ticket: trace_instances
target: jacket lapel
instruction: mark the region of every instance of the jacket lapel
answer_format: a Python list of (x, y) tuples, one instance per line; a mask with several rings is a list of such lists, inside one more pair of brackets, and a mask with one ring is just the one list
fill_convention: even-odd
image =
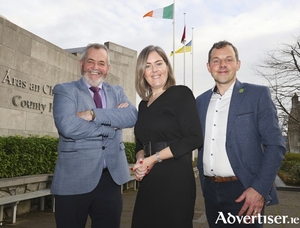
[(112, 108), (116, 105), (113, 105), (116, 103), (115, 99), (115, 95), (112, 91), (111, 86), (107, 83), (103, 82), (102, 88), (105, 94), (106, 100), (106, 108)]
[(94, 102), (93, 98), (90, 93), (89, 90), (84, 81), (82, 77), (81, 79), (77, 81), (77, 85), (79, 90), (79, 96), (83, 96), (83, 99), (84, 101), (87, 105), (87, 107), (92, 107), (94, 110), (96, 107), (96, 106)]
[(212, 90), (208, 90), (210, 91), (207, 91), (206, 95), (203, 100), (203, 105), (201, 105), (201, 109), (204, 109), (200, 111), (200, 117), (201, 123), (203, 130), (204, 134), (205, 133), (206, 117), (208, 108), (210, 101), (213, 91)]
[(243, 83), (239, 82), (241, 81), (236, 80), (236, 82), (234, 86), (230, 104), (228, 116), (227, 131), (227, 137), (230, 133), (230, 131), (231, 131), (238, 113), (241, 106), (241, 104), (244, 98), (245, 93), (244, 89), (245, 90)]

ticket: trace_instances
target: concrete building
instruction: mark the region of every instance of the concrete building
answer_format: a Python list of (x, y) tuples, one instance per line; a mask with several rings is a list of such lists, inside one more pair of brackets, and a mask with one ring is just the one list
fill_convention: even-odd
[(296, 92), (292, 98), (292, 106), (288, 122), (288, 141), (290, 152), (296, 153), (300, 153), (300, 124), (299, 126), (300, 118), (300, 103), (298, 95), (297, 96)]
[[(65, 50), (23, 29), (0, 16), (0, 76), (1, 80), (0, 87), (0, 135), (46, 135), (57, 136), (57, 130), (54, 124), (52, 112), (52, 107), (53, 95), (52, 90), (55, 84), (65, 82), (77, 80), (80, 78), (79, 60), (81, 56), (82, 48), (77, 48)], [(111, 65), (110, 72), (106, 80), (110, 84), (122, 86), (130, 101), (135, 105), (136, 103), (136, 95), (134, 83), (134, 77), (137, 51), (129, 49), (113, 43), (107, 42), (111, 58)], [(134, 142), (133, 129), (126, 129), (123, 134), (123, 138), (125, 142)]]

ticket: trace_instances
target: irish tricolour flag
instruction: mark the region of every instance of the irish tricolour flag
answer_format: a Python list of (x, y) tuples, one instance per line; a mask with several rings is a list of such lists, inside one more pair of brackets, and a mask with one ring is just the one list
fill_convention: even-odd
[(145, 14), (143, 17), (149, 17), (160, 18), (169, 19), (173, 19), (174, 4), (170, 4), (172, 5), (166, 6), (166, 7), (153, 10)]

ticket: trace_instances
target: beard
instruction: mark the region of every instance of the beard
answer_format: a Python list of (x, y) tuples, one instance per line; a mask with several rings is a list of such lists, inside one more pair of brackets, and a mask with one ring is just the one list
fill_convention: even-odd
[[(99, 86), (105, 79), (106, 77), (107, 76), (102, 73), (103, 72), (93, 70), (89, 70), (84, 72), (83, 73), (83, 77), (86, 82), (91, 86), (95, 87)], [(89, 77), (89, 73), (93, 73), (91, 72), (99, 72), (97, 73), (101, 76), (98, 79), (94, 80), (93, 80)]]

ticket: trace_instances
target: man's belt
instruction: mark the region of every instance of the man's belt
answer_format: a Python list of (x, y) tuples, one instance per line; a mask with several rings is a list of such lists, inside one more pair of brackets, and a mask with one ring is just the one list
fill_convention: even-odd
[(239, 179), (235, 176), (226, 177), (214, 176), (205, 176), (205, 178), (218, 183), (228, 182), (232, 181), (236, 181)]
[(147, 157), (148, 157), (165, 148), (169, 146), (171, 142), (148, 142), (143, 144), (144, 156)]

